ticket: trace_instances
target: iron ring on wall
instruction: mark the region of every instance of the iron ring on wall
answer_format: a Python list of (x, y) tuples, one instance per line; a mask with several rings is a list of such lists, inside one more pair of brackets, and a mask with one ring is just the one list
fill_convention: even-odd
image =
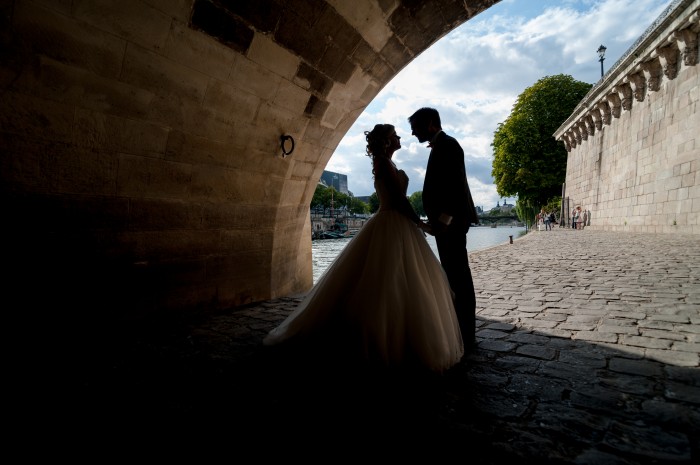
[[(295, 143), (293, 137), (290, 135), (284, 135), (280, 136), (280, 143), (282, 151), (283, 157), (283, 158), (289, 155), (293, 152), (295, 147)], [(291, 142), (291, 147), (287, 151), (286, 144), (287, 140)]]

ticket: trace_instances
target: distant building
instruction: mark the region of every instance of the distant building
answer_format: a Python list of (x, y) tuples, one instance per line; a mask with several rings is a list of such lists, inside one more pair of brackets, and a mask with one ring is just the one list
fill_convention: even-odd
[(504, 201), (503, 205), (500, 205), (500, 201), (497, 201), (497, 206), (493, 208), (489, 211), (491, 212), (498, 212), (506, 214), (508, 214), (512, 211), (515, 206), (511, 204), (506, 203), (505, 198)]
[(334, 187), (336, 191), (344, 194), (349, 195), (348, 186), (348, 180), (347, 175), (324, 170), (320, 180), (321, 183), (328, 187)]

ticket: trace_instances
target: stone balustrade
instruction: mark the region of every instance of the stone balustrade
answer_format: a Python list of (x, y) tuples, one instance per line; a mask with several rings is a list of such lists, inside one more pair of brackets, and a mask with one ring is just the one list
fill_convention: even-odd
[(556, 137), (564, 142), (568, 152), (585, 141), (604, 125), (610, 125), (614, 118), (620, 118), (622, 111), (631, 111), (634, 101), (643, 102), (648, 93), (658, 92), (664, 79), (673, 80), (677, 77), (680, 63), (688, 67), (698, 65), (698, 33), (700, 29), (700, 11), (696, 8), (691, 13), (678, 18), (666, 18), (673, 23), (671, 29), (659, 36), (644, 37), (646, 41), (638, 42), (638, 47), (616, 64), (579, 104), (572, 115), (558, 131)]

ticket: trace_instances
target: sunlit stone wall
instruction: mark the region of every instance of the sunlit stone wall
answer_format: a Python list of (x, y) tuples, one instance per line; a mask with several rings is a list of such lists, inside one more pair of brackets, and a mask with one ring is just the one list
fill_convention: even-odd
[(591, 212), (590, 227), (610, 230), (700, 234), (700, 74), (698, 70), (698, 34), (700, 27), (700, 0), (686, 0), (674, 2), (630, 49), (589, 92), (570, 117), (555, 133), (556, 138), (564, 142), (568, 155), (564, 200), (569, 200), (569, 209), (578, 205)]

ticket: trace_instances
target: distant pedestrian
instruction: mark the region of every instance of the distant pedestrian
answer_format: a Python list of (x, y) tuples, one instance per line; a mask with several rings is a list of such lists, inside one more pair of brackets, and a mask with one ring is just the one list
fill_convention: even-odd
[(540, 213), (542, 219), (544, 224), (545, 230), (545, 231), (553, 229), (551, 227), (551, 221), (550, 214), (544, 211), (546, 210), (542, 209)]
[(580, 205), (576, 207), (575, 220), (575, 229), (577, 229), (582, 230), (583, 228), (583, 220), (584, 222), (583, 213)]

